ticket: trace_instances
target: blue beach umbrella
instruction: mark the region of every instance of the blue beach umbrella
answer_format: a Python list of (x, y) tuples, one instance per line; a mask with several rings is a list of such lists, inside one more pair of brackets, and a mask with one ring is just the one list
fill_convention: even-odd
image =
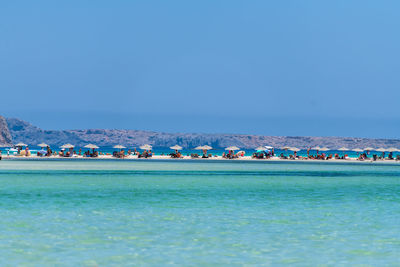
[(255, 150), (258, 152), (262, 152), (266, 150), (266, 148), (261, 146), (259, 148), (258, 146)]
[(312, 147), (311, 150), (313, 150), (317, 152), (317, 156), (319, 152), (319, 150), (322, 148), (318, 146), (317, 146), (316, 147)]
[(288, 154), (286, 152), (291, 149), (291, 147), (287, 146), (285, 146), (280, 149), (285, 151), (285, 153), (282, 154)]

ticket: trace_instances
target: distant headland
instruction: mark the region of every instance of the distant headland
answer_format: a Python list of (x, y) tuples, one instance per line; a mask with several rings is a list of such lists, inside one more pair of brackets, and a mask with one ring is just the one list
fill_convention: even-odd
[(113, 129), (58, 130), (44, 130), (25, 121), (15, 118), (7, 118), (0, 116), (0, 146), (5, 147), (19, 142), (23, 142), (33, 146), (43, 142), (53, 146), (59, 146), (66, 143), (70, 143), (76, 146), (81, 147), (89, 143), (94, 143), (101, 147), (111, 147), (117, 144), (122, 144), (128, 147), (137, 147), (144, 144), (149, 144), (156, 148), (166, 148), (178, 144), (184, 148), (193, 148), (197, 146), (206, 144), (218, 149), (233, 145), (245, 149), (253, 149), (261, 145), (267, 145), (279, 148), (285, 146), (295, 146), (303, 149), (315, 146), (322, 146), (334, 149), (344, 146), (350, 148), (371, 146), (374, 147), (400, 147), (400, 139), (379, 139), (347, 137), (336, 137), (282, 136), (268, 136), (237, 134), (213, 134), (191, 133), (170, 133), (150, 131)]

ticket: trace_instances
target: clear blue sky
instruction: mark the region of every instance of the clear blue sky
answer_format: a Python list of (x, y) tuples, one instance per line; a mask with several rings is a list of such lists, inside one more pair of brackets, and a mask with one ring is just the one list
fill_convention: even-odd
[(181, 132), (202, 132), (249, 133), (271, 135), (289, 135), (387, 137), (400, 138), (400, 36), (399, 1), (232, 1), (184, 1), (51, 1), (16, 1), (0, 1), (0, 65), (1, 115), (23, 118), (45, 129), (98, 128), (118, 128)]

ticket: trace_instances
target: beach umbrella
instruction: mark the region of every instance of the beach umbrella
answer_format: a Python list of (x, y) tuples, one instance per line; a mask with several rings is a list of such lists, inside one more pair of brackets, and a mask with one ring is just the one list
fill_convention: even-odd
[(199, 146), (194, 149), (199, 150), (203, 150), (203, 154), (204, 153), (206, 153), (204, 151), (206, 151), (210, 149), (212, 149), (212, 147), (207, 145), (203, 145), (205, 146)]
[(354, 148), (356, 149), (352, 149), (352, 151), (357, 152), (361, 152), (365, 151), (359, 148)]
[(269, 150), (273, 149), (273, 147), (271, 146), (265, 146), (265, 148)]
[(364, 148), (364, 151), (375, 151), (375, 149), (371, 147), (368, 147)]
[(67, 143), (69, 144), (65, 144), (60, 147), (66, 149), (74, 148), (74, 145)]
[(198, 146), (194, 149), (197, 150), (208, 150), (212, 149), (212, 147), (207, 145), (203, 145), (205, 146)]
[(399, 152), (400, 150), (396, 148), (392, 147), (391, 147), (387, 149), (387, 151), (392, 152)]
[(170, 149), (175, 150), (182, 150), (183, 148), (181, 146), (177, 145), (170, 147)]
[(318, 146), (315, 147), (313, 147), (312, 150), (320, 150), (322, 148)]
[[(285, 150), (286, 151), (291, 149), (291, 147), (287, 146), (283, 146), (285, 147), (281, 147), (281, 150)], [(285, 153), (286, 155), (286, 152)]]
[(152, 146), (147, 144), (140, 146), (140, 149), (145, 150), (151, 150), (152, 148)]
[(89, 145), (84, 146), (84, 148), (92, 149), (96, 149), (100, 148), (96, 145), (92, 144), (87, 144)]
[(126, 147), (122, 145), (116, 145), (112, 148), (119, 149), (125, 149)]
[(17, 143), (19, 144), (14, 145), (18, 147), (27, 146), (27, 144), (23, 143)]
[(296, 152), (300, 151), (302, 149), (294, 147), (290, 147), (289, 150)]
[(318, 150), (320, 151), (329, 151), (330, 149), (326, 147), (323, 147)]
[(48, 147), (48, 144), (44, 143), (40, 143), (42, 144), (38, 144), (37, 146), (43, 148), (44, 147)]
[(225, 149), (225, 150), (232, 151), (238, 150), (241, 149), (235, 146), (230, 146), (226, 148)]
[(378, 152), (384, 152), (389, 151), (387, 149), (383, 148), (379, 148), (375, 150)]

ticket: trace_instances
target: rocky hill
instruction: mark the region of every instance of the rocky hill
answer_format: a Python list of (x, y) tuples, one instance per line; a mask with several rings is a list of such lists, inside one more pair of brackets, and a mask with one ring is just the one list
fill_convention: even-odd
[(12, 137), (10, 132), (8, 126), (6, 119), (4, 117), (0, 116), (0, 147), (3, 146), (10, 146), (12, 143)]
[(380, 139), (333, 137), (307, 137), (273, 136), (243, 135), (235, 134), (210, 134), (188, 133), (169, 133), (134, 130), (102, 129), (72, 130), (43, 130), (27, 122), (13, 118), (6, 119), (7, 125), (4, 127), (4, 117), (2, 127), (0, 119), (0, 129), (3, 129), (3, 147), (7, 142), (11, 142), (11, 138), (7, 132), (11, 133), (13, 143), (22, 142), (32, 145), (36, 145), (43, 142), (56, 147), (66, 143), (71, 143), (77, 146), (81, 147), (89, 143), (94, 143), (101, 147), (111, 147), (117, 144), (122, 144), (130, 148), (137, 147), (143, 144), (150, 144), (157, 148), (169, 147), (173, 145), (178, 144), (186, 148), (191, 148), (201, 145), (208, 144), (215, 148), (222, 148), (233, 145), (246, 149), (252, 149), (261, 145), (270, 145), (275, 147), (290, 146), (295, 146), (301, 148), (306, 148), (312, 146), (326, 146), (330, 148), (338, 148), (344, 146), (351, 148), (359, 147), (363, 148), (368, 146), (377, 147), (395, 147), (400, 148), (400, 139)]

